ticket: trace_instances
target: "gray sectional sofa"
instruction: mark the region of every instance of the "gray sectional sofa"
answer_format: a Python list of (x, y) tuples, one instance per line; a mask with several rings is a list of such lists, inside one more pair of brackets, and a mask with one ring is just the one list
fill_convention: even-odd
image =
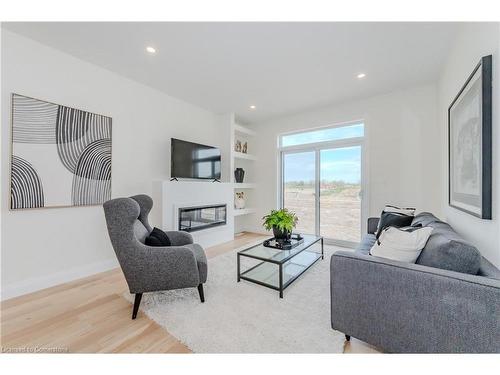
[(346, 334), (346, 339), (352, 336), (388, 352), (421, 353), (454, 353), (459, 352), (482, 353), (491, 352), (500, 353), (500, 271), (479, 254), (477, 249), (465, 241), (448, 225), (429, 213), (423, 213), (415, 216), (412, 225), (433, 226), (433, 232), (416, 263), (406, 263), (370, 256), (369, 251), (374, 242), (378, 219), (373, 217), (368, 220), (368, 232), (355, 252), (337, 251), (331, 258), (331, 327)]

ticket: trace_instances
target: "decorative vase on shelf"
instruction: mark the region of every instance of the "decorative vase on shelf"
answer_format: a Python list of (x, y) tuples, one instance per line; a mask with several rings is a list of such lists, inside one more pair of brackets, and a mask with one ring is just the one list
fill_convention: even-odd
[(242, 148), (242, 145), (240, 140), (236, 140), (235, 143), (235, 151), (237, 152), (241, 152)]
[(246, 202), (245, 201), (244, 192), (236, 192), (235, 194), (235, 198), (234, 203), (235, 209), (244, 209), (245, 207)]
[(245, 171), (241, 168), (236, 168), (234, 172), (235, 179), (237, 183), (242, 183), (244, 178)]

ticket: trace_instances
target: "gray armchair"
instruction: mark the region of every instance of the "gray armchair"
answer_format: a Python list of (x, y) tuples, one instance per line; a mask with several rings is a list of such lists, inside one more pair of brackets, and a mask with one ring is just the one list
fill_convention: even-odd
[(197, 287), (202, 302), (204, 302), (203, 284), (207, 279), (207, 261), (205, 253), (201, 246), (193, 243), (193, 238), (189, 233), (177, 231), (166, 231), (172, 246), (166, 247), (152, 247), (145, 245), (145, 239), (152, 230), (148, 220), (148, 215), (153, 205), (152, 199), (146, 195), (138, 195), (128, 198), (118, 198), (105, 202), (103, 206), (109, 235), (115, 252), (125, 277), (131, 293), (135, 294), (135, 300), (133, 310), (132, 319), (136, 318), (143, 293), (148, 292), (186, 288)]

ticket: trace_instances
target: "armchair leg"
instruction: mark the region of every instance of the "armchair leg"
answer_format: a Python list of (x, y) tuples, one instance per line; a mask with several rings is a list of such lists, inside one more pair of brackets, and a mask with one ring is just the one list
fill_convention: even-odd
[(347, 341), (350, 341), (351, 337), (351, 336), (346, 334), (345, 336), (345, 340)]
[(132, 319), (136, 319), (137, 314), (141, 300), (142, 296), (143, 293), (136, 293), (135, 295), (135, 299), (133, 308)]
[(203, 284), (199, 284), (197, 288), (198, 288), (198, 290), (201, 302), (204, 303), (205, 301), (204, 297)]

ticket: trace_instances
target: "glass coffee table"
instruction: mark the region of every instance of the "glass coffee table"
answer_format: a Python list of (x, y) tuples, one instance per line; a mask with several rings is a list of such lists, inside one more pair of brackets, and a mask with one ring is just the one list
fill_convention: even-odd
[[(303, 235), (304, 241), (300, 244), (292, 249), (288, 250), (282, 250), (266, 247), (261, 244), (256, 245), (238, 252), (237, 255), (237, 281), (244, 280), (251, 282), (279, 291), (280, 298), (283, 298), (283, 291), (292, 283), (319, 260), (324, 259), (323, 242), (323, 237), (312, 235)], [(254, 259), (258, 263), (243, 271), (241, 271), (241, 257)]]

